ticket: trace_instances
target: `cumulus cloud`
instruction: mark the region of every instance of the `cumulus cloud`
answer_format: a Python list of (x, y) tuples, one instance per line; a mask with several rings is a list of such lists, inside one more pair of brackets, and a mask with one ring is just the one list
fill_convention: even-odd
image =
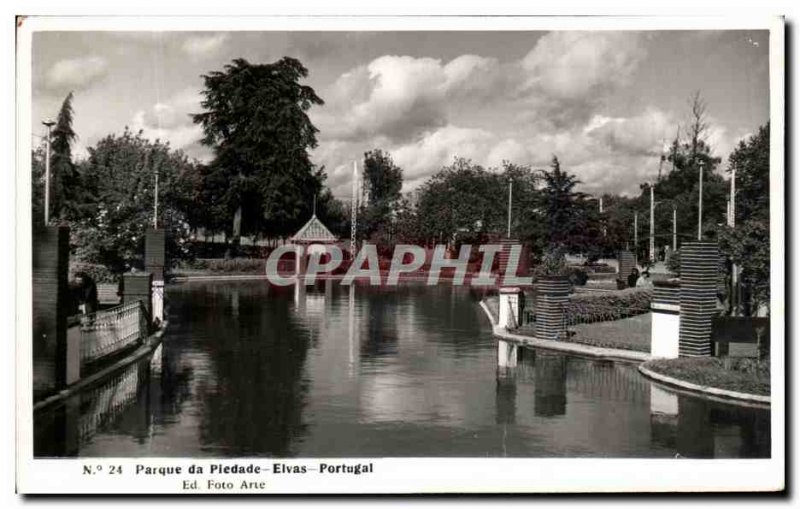
[(383, 56), (342, 75), (325, 95), (328, 99), (327, 106), (315, 114), (315, 119), (320, 125), (325, 136), (337, 139), (355, 139), (380, 135), (396, 141), (406, 141), (426, 131), (446, 124), (448, 107), (454, 100), (467, 101), (480, 98), (491, 92), (498, 77), (496, 72), (499, 65), (496, 59), (480, 57), (475, 55), (463, 55), (446, 64), (438, 59), (403, 56)]
[(185, 150), (190, 156), (207, 161), (210, 157), (210, 151), (198, 144), (203, 135), (201, 127), (194, 124), (190, 116), (191, 113), (197, 113), (201, 111), (200, 103), (201, 97), (196, 89), (185, 89), (163, 101), (155, 104), (149, 108), (140, 110), (135, 113), (131, 122), (132, 129), (136, 131), (141, 130), (147, 138), (168, 141), (173, 148)]
[(97, 56), (85, 57), (61, 60), (53, 65), (48, 71), (46, 75), (46, 83), (47, 87), (53, 90), (81, 90), (87, 88), (105, 77), (108, 71), (108, 64), (105, 58)]
[(230, 37), (227, 33), (217, 33), (210, 35), (189, 36), (183, 43), (181, 47), (183, 52), (194, 58), (198, 58), (215, 54), (221, 50)]
[(645, 36), (642, 32), (610, 32), (596, 31), (588, 32), (561, 31), (549, 33), (538, 40), (536, 45), (519, 63), (522, 74), (521, 91), (529, 97), (538, 115), (557, 126), (562, 126), (584, 122), (601, 102), (613, 91), (628, 84), (636, 68), (646, 55), (642, 42)]
[(674, 118), (659, 110), (650, 108), (638, 116), (627, 118), (612, 118), (596, 115), (592, 118), (584, 129), (585, 133), (611, 151), (629, 155), (648, 156), (660, 156), (666, 143), (670, 141), (668, 137), (676, 124)]

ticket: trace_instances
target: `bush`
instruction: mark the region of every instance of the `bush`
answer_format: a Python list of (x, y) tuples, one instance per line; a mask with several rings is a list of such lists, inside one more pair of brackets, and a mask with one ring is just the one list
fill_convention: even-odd
[(589, 323), (621, 319), (646, 313), (650, 311), (650, 305), (652, 298), (652, 291), (639, 288), (634, 288), (619, 291), (600, 294), (578, 294), (571, 297), (567, 306), (567, 312), (573, 317), (583, 323)]
[(71, 261), (69, 268), (69, 280), (72, 280), (76, 272), (82, 272), (88, 275), (96, 284), (107, 283), (117, 284), (121, 275), (111, 271), (110, 269), (103, 265), (77, 261)]
[(585, 286), (589, 278), (588, 274), (585, 270), (578, 268), (572, 268), (569, 277), (570, 283), (574, 286)]
[(669, 257), (666, 263), (667, 269), (672, 273), (679, 276), (680, 274), (680, 250), (675, 250), (677, 251), (672, 252)]
[(265, 261), (261, 259), (241, 258), (221, 259), (197, 259), (186, 264), (186, 267), (193, 270), (204, 271), (212, 273), (247, 274), (264, 273), (265, 269)]

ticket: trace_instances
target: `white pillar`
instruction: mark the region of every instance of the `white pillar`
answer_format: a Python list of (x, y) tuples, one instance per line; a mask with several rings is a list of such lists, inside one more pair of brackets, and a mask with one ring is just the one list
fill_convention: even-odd
[(153, 280), (152, 284), (151, 297), (152, 320), (154, 324), (157, 319), (159, 323), (163, 323), (164, 319), (164, 280)]
[(522, 315), (520, 294), (522, 293), (521, 289), (517, 287), (500, 288), (499, 303), (499, 308), (498, 327), (513, 329), (521, 325), (521, 313)]

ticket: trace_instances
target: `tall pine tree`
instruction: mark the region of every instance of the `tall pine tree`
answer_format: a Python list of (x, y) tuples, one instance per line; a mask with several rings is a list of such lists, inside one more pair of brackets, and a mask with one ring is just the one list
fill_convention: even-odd
[(86, 204), (86, 198), (79, 173), (72, 159), (71, 147), (77, 136), (73, 129), (73, 112), (72, 103), (74, 95), (71, 91), (65, 98), (59, 111), (55, 125), (51, 133), (51, 195), (52, 217), (62, 221), (74, 220), (80, 216), (81, 211)]

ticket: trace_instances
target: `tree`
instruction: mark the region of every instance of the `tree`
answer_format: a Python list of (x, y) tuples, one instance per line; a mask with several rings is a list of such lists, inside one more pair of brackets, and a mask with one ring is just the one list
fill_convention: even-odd
[(392, 236), (392, 224), (401, 196), (401, 191), (403, 180), (402, 170), (395, 165), (390, 155), (379, 149), (375, 149), (364, 154), (364, 172), (367, 196), (367, 204), (360, 210), (362, 238), (368, 238), (375, 236), (381, 239), (390, 240)]
[(729, 171), (736, 170), (736, 221), (734, 229), (727, 226), (720, 228), (720, 246), (723, 253), (740, 268), (740, 280), (744, 288), (745, 300), (743, 310), (745, 314), (750, 314), (761, 306), (769, 304), (770, 290), (770, 247), (769, 178), (770, 126), (768, 124), (759, 128), (758, 132), (746, 141), (741, 141), (729, 158)]
[[(715, 171), (722, 160), (713, 154), (713, 150), (707, 140), (709, 126), (707, 112), (707, 105), (697, 91), (689, 102), (690, 118), (682, 135), (677, 133), (666, 159), (671, 165), (671, 171), (655, 182), (654, 194), (656, 201), (669, 203), (677, 209), (678, 241), (697, 239), (697, 222), (699, 207), (699, 178), (700, 166), (703, 165), (703, 220), (702, 231), (705, 239), (710, 239), (716, 235), (717, 225), (725, 219), (727, 192), (727, 186), (722, 176)], [(661, 244), (671, 244), (670, 235), (665, 235), (672, 232), (672, 206), (656, 210), (656, 232), (665, 232), (664, 236), (659, 236)], [(649, 185), (643, 185), (641, 194), (637, 203), (637, 209), (643, 212), (641, 226), (649, 232)]]
[(45, 162), (45, 147), (41, 145), (31, 152), (32, 160), (31, 174), (32, 194), (32, 226), (43, 225), (44, 217), (44, 184)]
[(72, 127), (73, 119), (73, 112), (72, 103), (74, 95), (71, 91), (65, 98), (59, 111), (55, 125), (51, 133), (51, 195), (52, 217), (62, 220), (76, 219), (87, 210), (92, 197), (86, 193), (81, 176), (72, 160), (71, 147), (77, 136)]
[(506, 196), (502, 178), (467, 159), (456, 158), (451, 166), (444, 167), (425, 182), (420, 189), (417, 206), (421, 234), (431, 243), (444, 242), (451, 244), (462, 242), (477, 242), (484, 234), (504, 231), (505, 208), (498, 206), (498, 200)]
[(561, 170), (560, 162), (557, 157), (553, 156), (550, 171), (541, 171), (544, 186), (540, 191), (540, 217), (539, 244), (543, 246), (550, 245), (562, 246), (569, 251), (584, 251), (591, 244), (591, 240), (601, 229), (599, 225), (599, 218), (587, 204), (586, 195), (574, 189), (580, 182), (576, 176)]
[(152, 226), (154, 210), (154, 183), (155, 172), (159, 173), (159, 226), (167, 230), (167, 258), (173, 260), (189, 256), (187, 242), (190, 233), (186, 214), (197, 207), (192, 200), (191, 177), (196, 168), (181, 151), (172, 151), (166, 143), (146, 141), (141, 132), (134, 134), (126, 128), (122, 135), (109, 135), (99, 141), (95, 147), (89, 147), (89, 158), (81, 164), (87, 182), (91, 183), (96, 197), (91, 213), (85, 218), (73, 223), (73, 240), (77, 260), (104, 265), (114, 272), (119, 274), (142, 259), (144, 231)]
[(217, 187), (208, 191), (229, 225), (227, 229), (232, 238), (232, 249), (230, 254), (234, 254), (242, 234), (261, 234), (286, 236), (294, 232), (309, 215), (312, 201), (322, 188), (323, 173), (312, 165), (307, 151), (317, 146), (316, 131), (307, 114), (311, 106), (324, 104), (311, 87), (299, 83), (309, 72), (297, 59), (285, 57), (272, 64), (252, 64), (243, 59), (236, 59), (221, 72), (215, 71), (203, 76), (204, 85), (202, 106), (205, 112), (192, 115), (194, 122), (202, 126), (204, 134), (202, 143), (213, 148), (215, 156), (209, 167), (209, 178)]

